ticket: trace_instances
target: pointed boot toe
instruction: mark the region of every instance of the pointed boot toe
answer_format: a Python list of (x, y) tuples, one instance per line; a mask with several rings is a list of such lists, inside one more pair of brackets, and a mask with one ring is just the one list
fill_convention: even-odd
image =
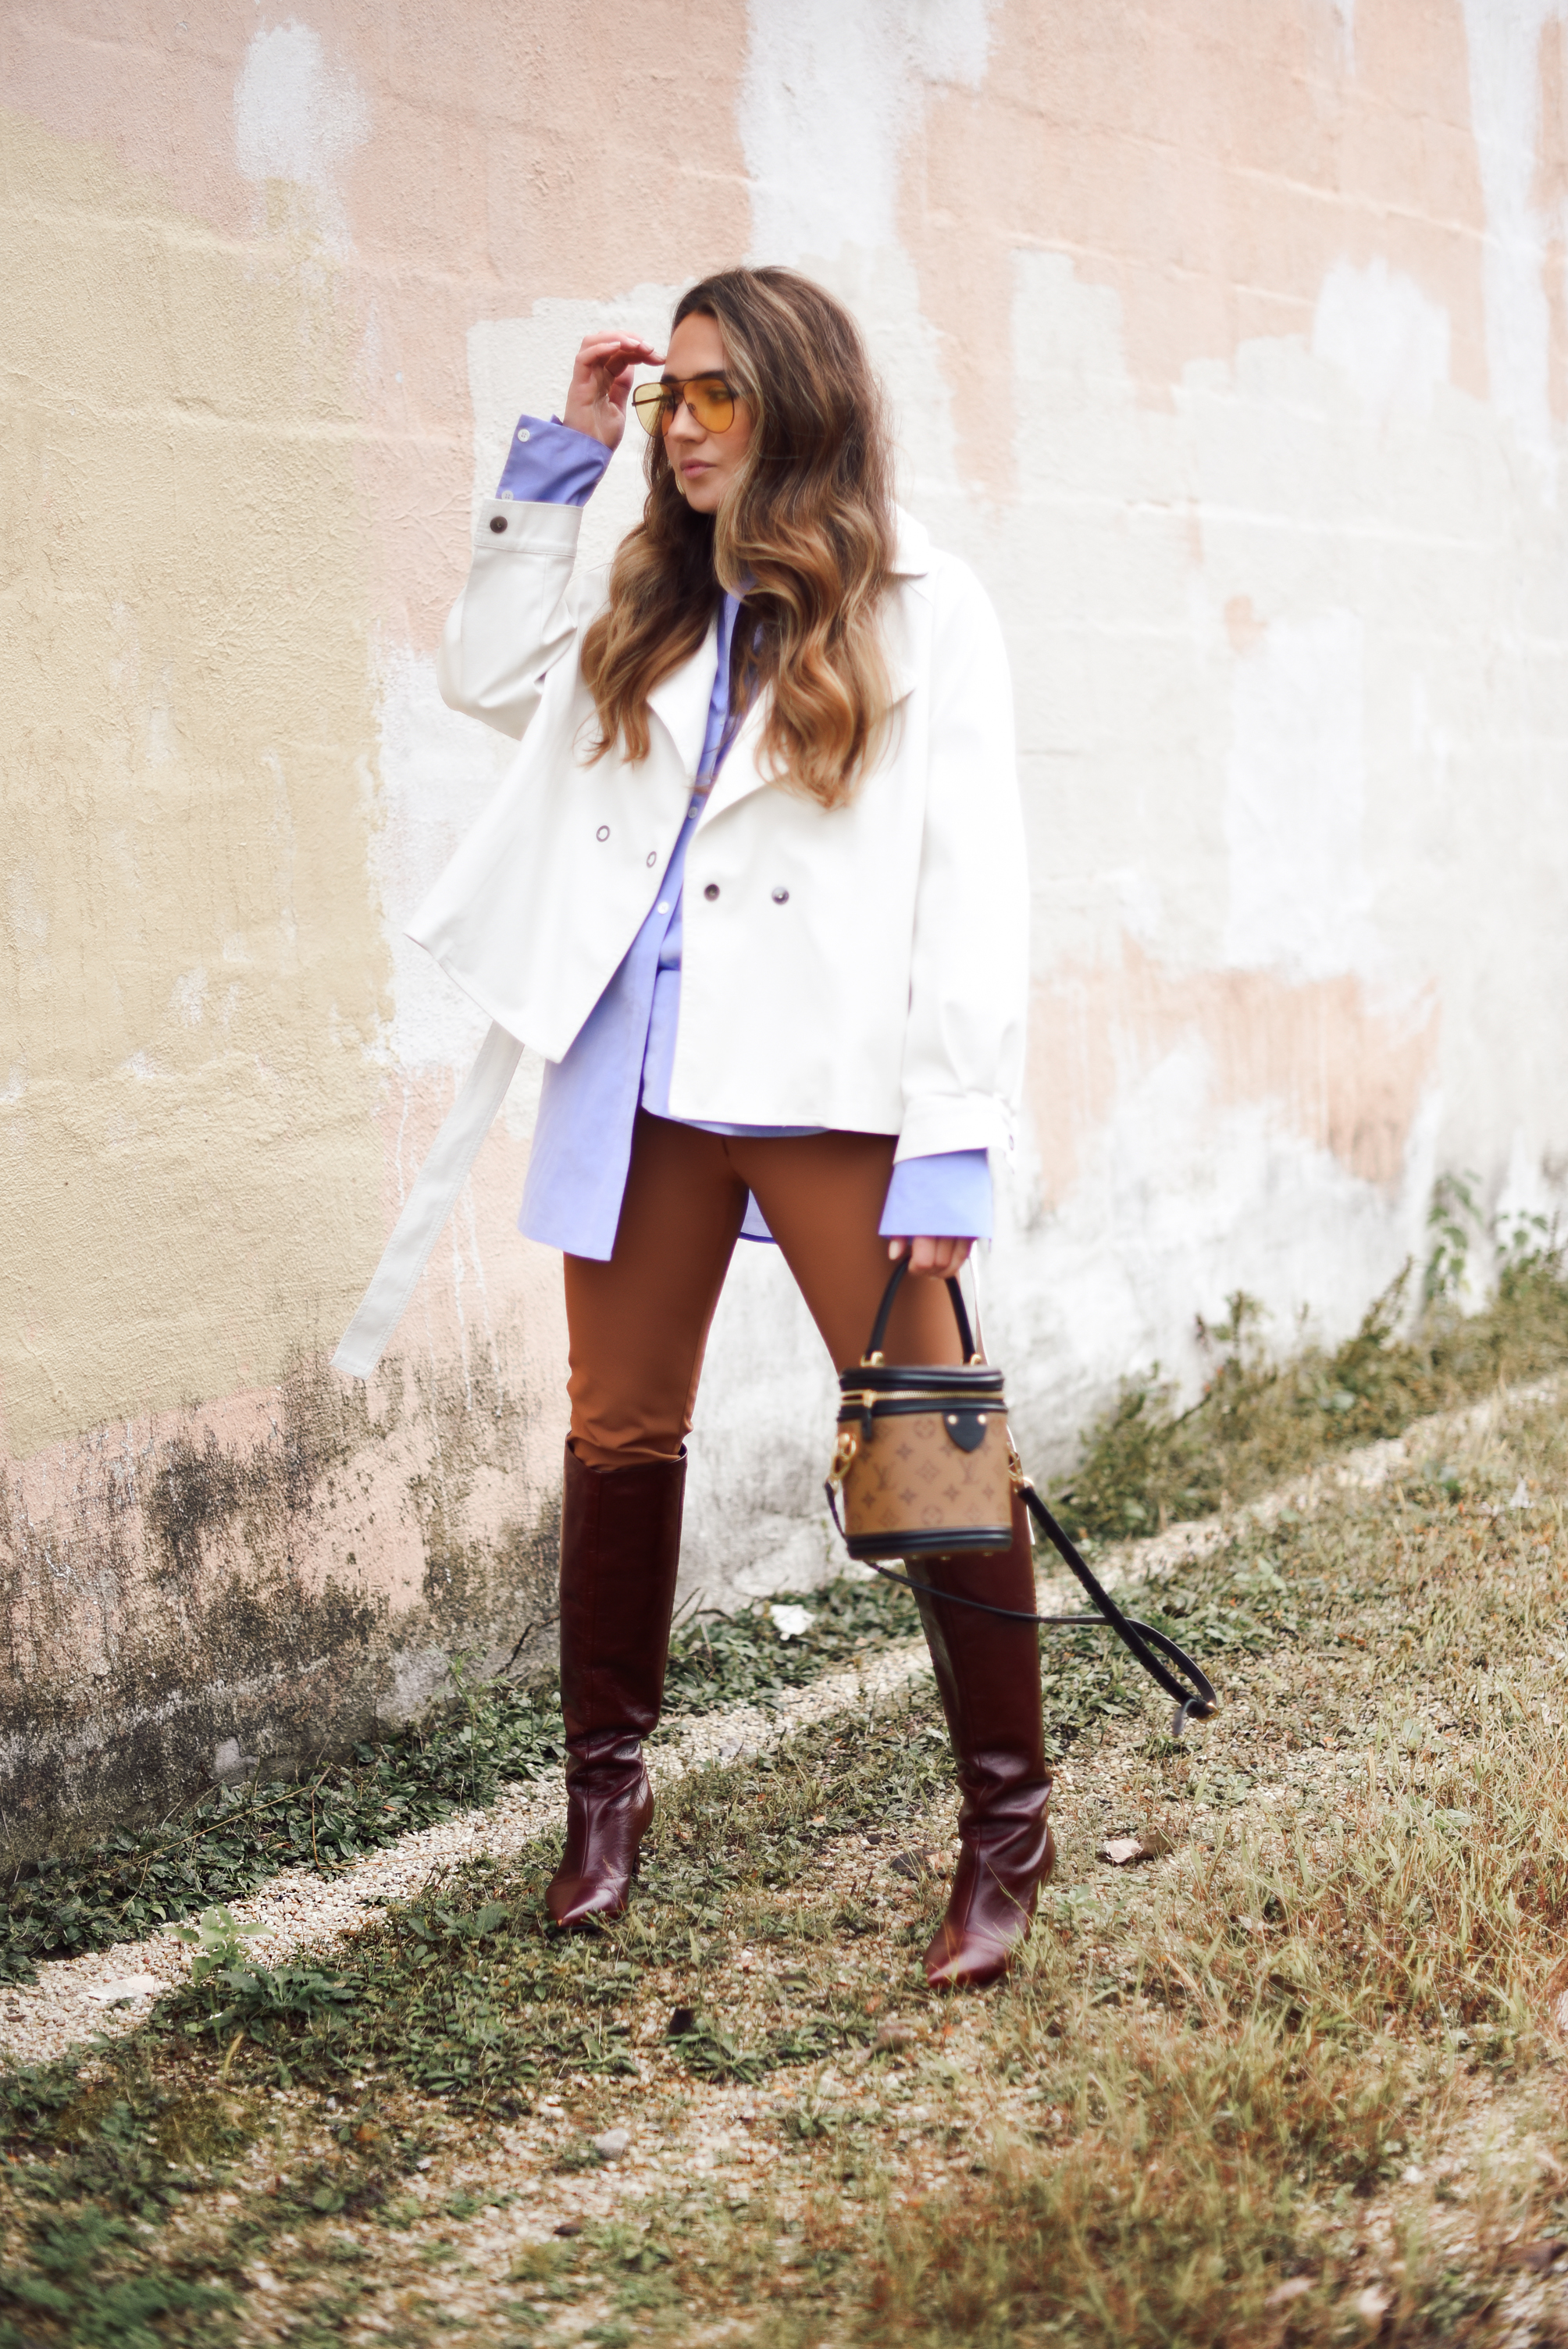
[(1054, 1863), (1054, 1840), (1042, 1816), (1037, 1833), (1006, 1838), (1012, 1848), (991, 1855), (971, 1845), (962, 1851), (945, 1917), (927, 1948), (923, 1963), (928, 1986), (934, 1992), (985, 1988), (1005, 1976), (1030, 1930), (1040, 1889)]
[(569, 1774), (567, 1839), (561, 1864), (546, 1892), (546, 1906), (558, 1927), (568, 1928), (591, 1921), (610, 1922), (625, 1912), (642, 1840), (653, 1816), (654, 1805), (650, 1783), (637, 1746), (629, 1757), (621, 1740), (622, 1751), (577, 1764)]

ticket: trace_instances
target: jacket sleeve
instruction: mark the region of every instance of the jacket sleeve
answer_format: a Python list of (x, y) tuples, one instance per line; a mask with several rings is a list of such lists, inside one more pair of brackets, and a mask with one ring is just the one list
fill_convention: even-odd
[(910, 1004), (903, 1067), (903, 1115), (896, 1160), (996, 1146), (1010, 1154), (1022, 1087), (1029, 968), (1029, 901), (1023, 818), (1017, 781), (1011, 678), (999, 623), (984, 588), (963, 564), (945, 557), (931, 580), (934, 598), (926, 792), (916, 897)]
[(445, 625), (437, 663), (438, 685), (448, 706), (483, 720), (513, 739), (521, 739), (537, 709), (545, 676), (570, 647), (603, 581), (573, 580), (573, 567), (583, 508), (573, 503), (523, 502), (498, 498), (482, 503), (476, 523), (472, 560), (468, 580)]

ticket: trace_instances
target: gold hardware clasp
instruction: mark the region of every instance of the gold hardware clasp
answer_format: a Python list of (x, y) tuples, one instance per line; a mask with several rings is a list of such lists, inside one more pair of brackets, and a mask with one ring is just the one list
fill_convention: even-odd
[(839, 1432), (830, 1472), (829, 1483), (836, 1489), (841, 1490), (845, 1479), (858, 1454), (859, 1442), (853, 1431), (848, 1428), (841, 1428)]

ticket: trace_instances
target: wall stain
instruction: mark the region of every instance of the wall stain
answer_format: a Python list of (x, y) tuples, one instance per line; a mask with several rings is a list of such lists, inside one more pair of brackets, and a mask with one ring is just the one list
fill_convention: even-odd
[[(389, 1381), (374, 1420), (363, 1386), (345, 1387), (316, 1357), (298, 1363), (266, 1398), (266, 1432), (252, 1442), (226, 1442), (192, 1410), (173, 1429), (140, 1444), (94, 1430), (42, 1511), (16, 1476), (0, 1482), (0, 1861), (12, 1866), (166, 1815), (243, 1764), (263, 1778), (290, 1778), (451, 1692), (454, 1663), (470, 1675), (549, 1668), (555, 1619), (560, 1499), (551, 1493), (499, 1518), (487, 1506), (497, 1489), (527, 1493), (521, 1469), (529, 1414), (493, 1371), (411, 1373)], [(416, 1588), (398, 1595), (365, 1568), (400, 1538), (418, 1563)], [(475, 1535), (469, 1509), (497, 1528)]]

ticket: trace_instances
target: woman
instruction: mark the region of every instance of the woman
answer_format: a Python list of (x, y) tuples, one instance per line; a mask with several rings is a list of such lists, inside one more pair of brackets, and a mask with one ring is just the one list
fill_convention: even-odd
[[(448, 702), (525, 741), (511, 776), (410, 931), (493, 1018), (497, 1059), (460, 1123), (422, 1217), (408, 1212), (339, 1361), (373, 1361), (489, 1114), (522, 1039), (548, 1059), (521, 1228), (563, 1251), (571, 1370), (561, 1555), (561, 1682), (568, 1754), (567, 1846), (547, 1900), (562, 1926), (622, 1912), (653, 1806), (640, 1744), (658, 1720), (677, 1568), (687, 1435), (708, 1326), (741, 1232), (779, 1243), (837, 1367), (858, 1360), (892, 1258), (912, 1256), (887, 1341), (889, 1360), (954, 1361), (958, 1341), (942, 1280), (990, 1230), (989, 1149), (1007, 1145), (1021, 1068), (1028, 916), (1007, 666), (994, 613), (977, 582), (893, 504), (884, 411), (856, 326), (828, 294), (789, 271), (727, 270), (683, 297), (665, 355), (611, 332), (583, 341), (561, 420), (521, 419), (497, 498), (480, 513), (471, 574), (445, 630), (438, 677)], [(965, 1606), (919, 1601), (962, 1783), (961, 1857), (945, 1919), (925, 1958), (934, 1987), (994, 1980), (1027, 1929), (1052, 1855), (1035, 1630)], [(645, 515), (603, 577), (573, 577), (579, 512), (622, 437), (630, 398), (648, 432)], [(1020, 1611), (1035, 1605), (1028, 1522), (1017, 1503), (1010, 1553), (921, 1561), (924, 1581)], [(662, 375), (631, 390), (640, 364)]]

